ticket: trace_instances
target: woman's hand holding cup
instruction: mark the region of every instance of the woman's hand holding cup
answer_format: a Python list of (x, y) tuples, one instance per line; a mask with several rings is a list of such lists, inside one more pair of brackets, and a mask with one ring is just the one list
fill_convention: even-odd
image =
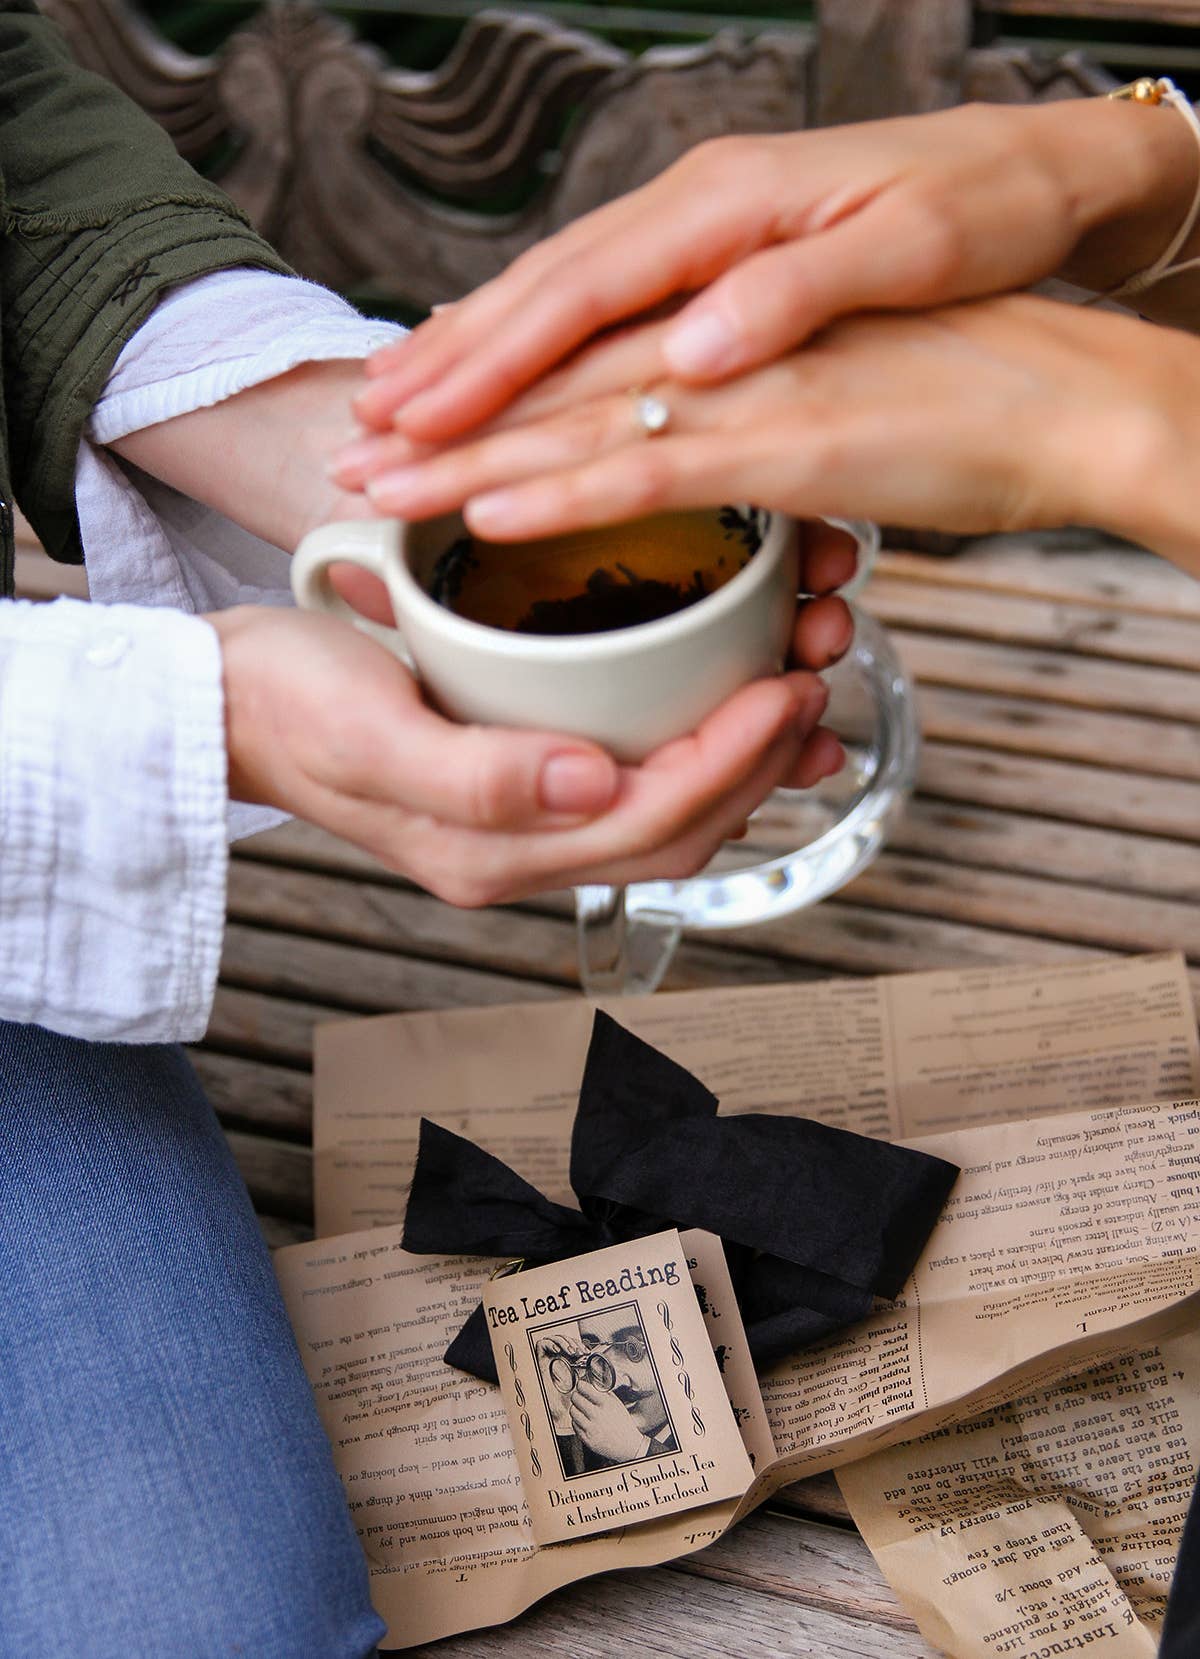
[(616, 884), (693, 874), (778, 784), (807, 787), (841, 763), (837, 741), (817, 727), (826, 693), (816, 676), (803, 670), (744, 686), (688, 736), (667, 743), (638, 765), (620, 765), (598, 746), (546, 730), (518, 730), (457, 723), (428, 707), (411, 672), (385, 648), (329, 617), (277, 609), (241, 607), (208, 616), (223, 649), (230, 796), (280, 807), (343, 837), (452, 904), (476, 907), (586, 883)]

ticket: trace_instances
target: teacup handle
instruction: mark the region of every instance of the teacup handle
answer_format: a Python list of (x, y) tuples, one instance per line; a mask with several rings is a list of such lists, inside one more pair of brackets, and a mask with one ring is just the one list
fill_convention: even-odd
[(681, 917), (669, 911), (644, 910), (633, 916), (626, 909), (626, 888), (590, 885), (575, 888), (576, 939), (582, 991), (588, 996), (638, 994), (650, 994), (659, 988), (683, 931)]
[(389, 585), (389, 559), (395, 556), (392, 541), (396, 527), (383, 520), (363, 520), (321, 526), (304, 537), (293, 558), (290, 572), (293, 595), (299, 607), (332, 615), (350, 623), (410, 665), (411, 659), (398, 629), (370, 621), (351, 606), (336, 592), (329, 579), (329, 568), (336, 563), (353, 563)]

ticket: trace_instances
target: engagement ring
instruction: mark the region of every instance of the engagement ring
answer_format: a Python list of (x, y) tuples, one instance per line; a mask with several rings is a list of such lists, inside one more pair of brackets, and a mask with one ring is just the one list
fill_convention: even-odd
[(629, 394), (633, 402), (635, 422), (643, 435), (651, 437), (662, 433), (668, 425), (671, 417), (671, 412), (666, 402), (659, 396), (645, 392), (638, 388), (632, 388)]

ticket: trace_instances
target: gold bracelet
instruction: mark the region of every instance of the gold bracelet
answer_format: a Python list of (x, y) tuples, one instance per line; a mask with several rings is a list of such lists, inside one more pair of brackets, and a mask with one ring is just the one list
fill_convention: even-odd
[[(1200, 258), (1174, 263), (1176, 256), (1188, 240), (1200, 216), (1200, 178), (1187, 214), (1169, 245), (1154, 263), (1097, 298), (1122, 299), (1136, 296), (1165, 278), (1200, 267)], [(1168, 77), (1141, 77), (1107, 94), (1108, 99), (1125, 100), (1152, 107), (1166, 104), (1176, 109), (1185, 120), (1200, 147), (1200, 119), (1191, 103)]]
[(1172, 81), (1165, 77), (1141, 77), (1111, 91), (1105, 96), (1110, 100), (1126, 100), (1144, 104), (1157, 105), (1161, 104), (1172, 90), (1176, 90)]

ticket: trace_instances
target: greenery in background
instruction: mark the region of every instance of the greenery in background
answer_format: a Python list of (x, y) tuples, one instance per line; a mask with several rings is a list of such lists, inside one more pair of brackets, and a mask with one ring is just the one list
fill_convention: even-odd
[[(660, 42), (684, 43), (703, 40), (711, 31), (706, 22), (692, 27), (695, 18), (713, 18), (715, 24), (735, 22), (755, 32), (772, 25), (794, 26), (811, 23), (815, 6), (794, 0), (755, 0), (747, 7), (734, 0), (654, 0), (647, 6), (635, 0), (551, 0), (547, 3), (494, 0), (503, 9), (547, 12), (569, 23), (571, 12), (580, 12), (587, 27), (634, 54)], [(442, 62), (467, 20), (462, 14), (486, 9), (484, 5), (465, 5), (454, 0), (442, 9), (451, 15), (425, 15), (438, 10), (437, 0), (426, 0), (416, 12), (400, 0), (369, 0), (365, 5), (349, 0), (326, 0), (325, 8), (349, 19), (359, 37), (378, 45), (393, 62), (406, 68), (429, 69)], [(243, 0), (143, 0), (142, 8), (169, 39), (187, 51), (203, 55), (215, 51), (226, 35), (260, 8)], [(635, 29), (628, 26), (630, 13), (647, 13), (648, 23)], [(672, 19), (656, 28), (656, 20)], [(613, 22), (601, 21), (606, 13)]]
[[(1142, 73), (1169, 73), (1195, 98), (1200, 98), (1200, 30), (1145, 22), (1110, 22), (1064, 17), (1022, 17), (991, 14), (981, 7), (976, 32), (980, 45), (1001, 38), (1055, 54), (1064, 49), (1085, 48), (1122, 80)], [(564, 19), (577, 11), (590, 27), (633, 53), (665, 40), (679, 43), (704, 38), (692, 25), (697, 16), (738, 23), (755, 31), (765, 26), (811, 25), (816, 6), (791, 0), (752, 0), (748, 6), (733, 0), (654, 0), (647, 6), (635, 0), (553, 0), (545, 5), (509, 0), (510, 9), (542, 10)], [(399, 0), (367, 0), (367, 5), (337, 0), (327, 8), (348, 18), (361, 38), (373, 42), (396, 64), (415, 69), (431, 69), (445, 57), (464, 25), (463, 11), (484, 9), (454, 0), (445, 9), (457, 15), (420, 15)], [(260, 9), (246, 0), (142, 0), (142, 7), (168, 38), (190, 53), (207, 54), (216, 51), (227, 34)], [(647, 14), (646, 27), (628, 28), (630, 13)], [(436, 9), (436, 0), (422, 0), (421, 13)], [(603, 26), (605, 13), (619, 26)]]

